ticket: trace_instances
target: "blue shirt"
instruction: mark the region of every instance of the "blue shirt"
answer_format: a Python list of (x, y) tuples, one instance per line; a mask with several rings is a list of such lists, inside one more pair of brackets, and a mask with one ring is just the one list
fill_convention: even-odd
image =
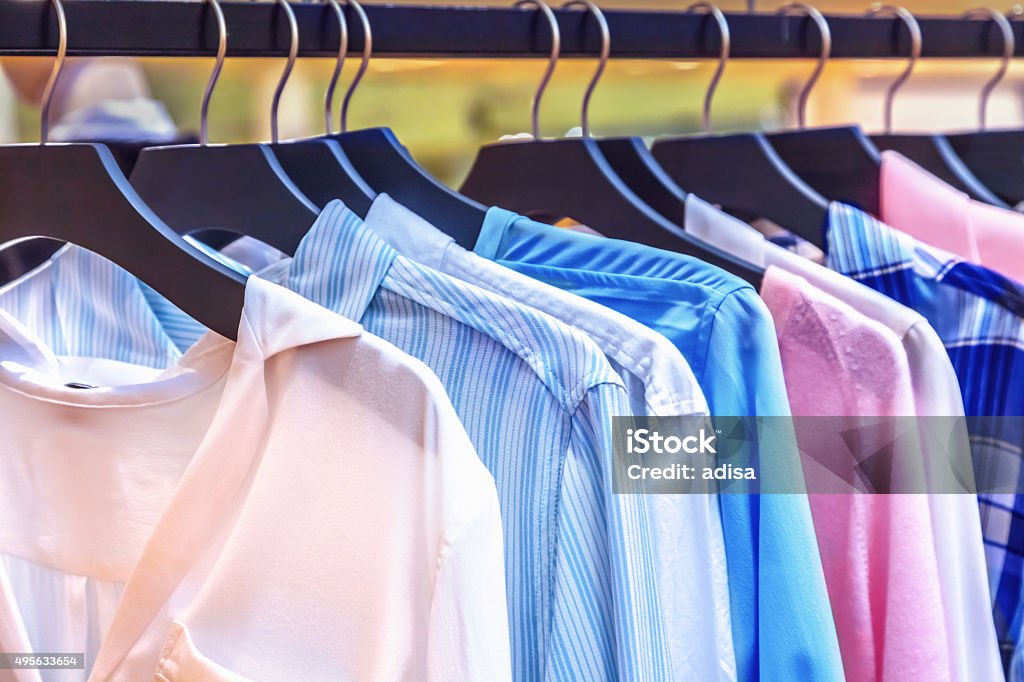
[[(714, 416), (789, 416), (789, 410), (774, 327), (769, 313), (750, 285), (696, 259), (624, 241), (601, 238), (540, 224), (501, 209), (490, 208), (475, 249), (479, 254), (532, 277), (600, 303), (629, 316), (670, 338), (688, 360)], [(734, 642), (739, 679), (843, 679), (839, 649), (807, 498), (797, 495), (748, 496), (728, 494), (720, 497), (727, 554)], [(760, 440), (761, 476), (803, 477), (791, 432)]]
[[(934, 328), (946, 348), (959, 381), (966, 415), (983, 417), (1024, 416), (1024, 288), (992, 270), (966, 262), (898, 231), (852, 207), (833, 203), (828, 234), (829, 266), (883, 293), (922, 314)], [(1007, 492), (979, 494), (979, 500), (996, 629), (1005, 662), (1020, 648), (1022, 574), (1024, 570), (1024, 496), (1010, 493), (1021, 487), (1021, 461), (1024, 438), (1019, 419), (991, 422), (969, 420), (976, 477), (983, 487), (987, 481), (1005, 482)]]
[[(612, 417), (631, 414), (624, 387), (599, 348), (585, 336), (550, 317), (403, 258), (338, 201), (326, 208), (300, 245), (294, 259), (276, 264), (265, 276), (278, 275), (286, 285), (315, 302), (362, 323), (365, 328), (425, 362), (439, 376), (479, 454), (497, 482), (505, 537), (506, 580), (515, 680), (605, 679), (666, 680), (671, 678), (657, 582), (650, 553), (652, 538), (646, 496), (612, 494)], [(59, 329), (63, 352), (121, 359), (149, 358), (145, 364), (158, 367), (180, 350), (188, 325), (171, 305), (152, 308), (134, 278), (101, 258), (73, 248), (0, 295), (0, 303), (28, 326)], [(87, 297), (80, 287), (88, 279)]]

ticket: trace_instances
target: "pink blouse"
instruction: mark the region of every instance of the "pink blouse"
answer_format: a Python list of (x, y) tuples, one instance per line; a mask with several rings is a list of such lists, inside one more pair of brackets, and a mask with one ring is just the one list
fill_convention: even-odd
[(952, 678), (938, 571), (927, 495), (852, 493), (851, 489), (824, 495), (821, 490), (838, 491), (845, 487), (830, 474), (840, 469), (823, 463), (862, 462), (887, 443), (894, 443), (892, 470), (893, 478), (923, 476), (921, 449), (915, 437), (872, 441), (855, 417), (912, 416), (915, 412), (910, 370), (900, 341), (890, 330), (815, 287), (802, 278), (771, 265), (766, 273), (761, 293), (774, 318), (798, 442), (803, 458), (812, 513), (847, 680), (868, 682), (916, 679), (947, 680)]
[(896, 152), (885, 150), (882, 154), (880, 220), (921, 241), (952, 253), (969, 262), (983, 265), (1017, 280), (1024, 280), (1024, 214), (975, 201)]

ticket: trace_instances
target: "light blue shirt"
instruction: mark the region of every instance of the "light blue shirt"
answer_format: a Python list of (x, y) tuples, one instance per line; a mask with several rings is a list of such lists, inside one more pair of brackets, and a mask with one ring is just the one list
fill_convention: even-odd
[[(475, 252), (522, 273), (610, 307), (658, 331), (673, 341), (688, 361), (708, 401), (713, 416), (786, 416), (790, 415), (774, 328), (769, 312), (752, 287), (725, 272), (693, 258), (624, 241), (602, 238), (540, 224), (499, 208), (489, 209)], [(836, 635), (807, 498), (800, 495), (727, 496), (720, 496), (727, 553), (734, 642), (739, 679), (840, 680), (844, 678)], [(758, 445), (762, 476), (802, 477), (792, 432), (763, 437)]]
[[(515, 679), (520, 680), (563, 679), (671, 679), (665, 628), (659, 613), (659, 590), (650, 553), (652, 533), (646, 496), (612, 494), (612, 416), (631, 414), (623, 384), (592, 340), (554, 319), (403, 258), (339, 202), (330, 203), (301, 244), (294, 259), (272, 267), (291, 289), (354, 320), (429, 365), (442, 381), (476, 448), (497, 482), (505, 535), (506, 581)], [(62, 352), (136, 361), (159, 367), (176, 358), (187, 335), (180, 311), (165, 305), (156, 314), (142, 288), (126, 272), (85, 251), (68, 248), (45, 267), (0, 292), (0, 304), (38, 333), (57, 328)]]
[[(546, 313), (583, 332), (595, 341), (625, 385), (633, 414), (661, 417), (708, 414), (707, 402), (685, 358), (667, 338), (628, 317), (599, 304), (515, 272), (462, 247), (449, 236), (385, 194), (379, 194), (365, 217), (366, 225), (404, 255), (424, 265)], [(735, 680), (735, 655), (733, 650), (727, 568), (718, 501), (714, 495), (690, 494), (657, 494), (647, 498), (656, 517), (654, 554), (662, 590), (661, 598), (675, 680)]]

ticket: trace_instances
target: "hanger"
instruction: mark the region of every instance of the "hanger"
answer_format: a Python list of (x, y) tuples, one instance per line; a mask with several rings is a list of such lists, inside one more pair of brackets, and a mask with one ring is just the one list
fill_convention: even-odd
[[(114, 262), (167, 298), (196, 320), (225, 337), (236, 340), (245, 294), (245, 277), (189, 245), (150, 210), (127, 181), (109, 150), (103, 144), (89, 143), (48, 144), (50, 104), (66, 58), (68, 31), (62, 0), (51, 0), (57, 15), (59, 34), (58, 53), (41, 101), (41, 144), (0, 145), (0, 243), (6, 245), (35, 238), (74, 243)], [(217, 0), (209, 0), (216, 15), (221, 16)]]
[(635, 136), (628, 137), (602, 138), (595, 140), (601, 154), (615, 173), (622, 178), (641, 201), (662, 216), (678, 226), (685, 226), (685, 205), (687, 192), (677, 184), (659, 164), (643, 140)]
[(446, 186), (418, 164), (389, 128), (378, 127), (349, 132), (348, 127), (348, 114), (350, 102), (367, 69), (372, 53), (372, 30), (365, 12), (359, 3), (349, 0), (349, 5), (358, 16), (362, 27), (364, 44), (360, 66), (344, 97), (341, 109), (341, 132), (326, 137), (337, 142), (360, 175), (374, 191), (388, 194), (428, 221), (440, 227), (466, 249), (474, 246), (486, 214), (486, 208)]
[(820, 78), (831, 55), (832, 40), (829, 25), (820, 11), (805, 3), (792, 3), (782, 8), (778, 13), (802, 12), (815, 23), (820, 33), (822, 47), (817, 66), (801, 91), (798, 101), (798, 130), (769, 133), (767, 138), (778, 155), (801, 179), (826, 198), (857, 206), (876, 216), (879, 211), (881, 157), (878, 150), (859, 126), (826, 127), (810, 129), (806, 128), (806, 111), (809, 95)]
[(523, 214), (550, 219), (570, 217), (592, 227), (606, 236), (628, 240), (693, 256), (731, 272), (758, 286), (763, 272), (723, 252), (703, 244), (645, 204), (622, 180), (603, 157), (595, 140), (590, 136), (589, 103), (610, 56), (610, 38), (607, 23), (601, 10), (589, 0), (569, 0), (562, 9), (582, 5), (597, 21), (602, 35), (602, 45), (597, 68), (585, 92), (581, 109), (581, 138), (541, 139), (539, 128), (539, 109), (542, 97), (557, 64), (560, 50), (560, 32), (554, 13), (542, 0), (527, 0), (516, 5), (533, 5), (548, 20), (552, 34), (552, 48), (548, 65), (532, 103), (532, 139), (500, 142), (482, 148), (462, 188), (463, 192), (487, 204), (498, 205)]
[[(194, 145), (168, 146), (149, 148), (142, 151), (130, 178), (132, 184), (146, 203), (181, 235), (201, 230), (224, 230), (256, 238), (284, 253), (293, 254), (319, 212), (316, 206), (304, 196), (282, 169), (269, 146), (265, 144), (208, 145), (208, 112), (209, 102), (223, 65), (227, 41), (225, 24), (218, 6), (210, 5), (217, 8), (216, 15), (220, 33), (217, 59), (202, 101), (200, 144)], [(294, 14), (286, 0), (277, 0), (290, 26), (291, 43), (287, 62), (274, 94), (271, 110), (271, 132), (273, 144), (278, 142), (278, 106), (283, 89), (294, 65), (298, 48), (298, 29)]]
[[(651, 151), (659, 163), (678, 184), (708, 201), (720, 205), (728, 212), (748, 218), (764, 217), (777, 223), (820, 248), (825, 248), (823, 229), (826, 224), (828, 212), (828, 201), (805, 183), (787, 166), (762, 133), (714, 135), (705, 127), (704, 134), (660, 139), (655, 141)], [(730, 35), (727, 20), (719, 8), (707, 2), (699, 2), (689, 9), (708, 12), (718, 24), (721, 38), (721, 49), (718, 69), (705, 97), (705, 112), (709, 111), (710, 103), (729, 57)]]
[[(332, 118), (334, 93), (348, 49), (348, 36), (347, 21), (337, 0), (326, 0), (338, 20), (340, 38), (335, 67), (325, 95), (324, 110), (325, 137), (317, 137), (269, 144), (272, 152), (288, 176), (308, 198), (321, 208), (334, 199), (339, 199), (361, 217), (365, 217), (377, 194), (357, 171), (338, 142), (330, 137), (333, 133)], [(347, 0), (351, 5), (358, 5), (354, 0)]]
[[(948, 184), (967, 194), (973, 199), (997, 206), (1008, 208), (1006, 202), (1000, 198), (975, 175), (958, 155), (948, 138), (940, 134), (893, 134), (887, 129), (886, 133), (870, 136), (879, 148), (899, 152)], [(963, 17), (981, 14), (991, 17), (1001, 31), (1003, 42), (1003, 59), (997, 74), (984, 86), (979, 106), (979, 123), (982, 130), (986, 127), (987, 102), (992, 91), (1002, 79), (1015, 48), (1012, 28), (1004, 16), (992, 10), (981, 8), (966, 12)], [(910, 13), (905, 11), (900, 17), (916, 26), (916, 21)], [(911, 36), (917, 40), (916, 54), (920, 54), (920, 34), (919, 30)], [(891, 87), (887, 98), (887, 112), (891, 106), (894, 91)]]
[[(979, 105), (980, 131), (946, 135), (947, 139), (957, 154), (977, 177), (994, 193), (1005, 202), (1015, 206), (1024, 200), (1024, 129), (988, 130), (985, 125), (985, 111), (988, 97), (995, 86), (990, 82), (983, 91)], [(1020, 15), (1024, 10), (1020, 5), (1015, 5), (1010, 20)], [(1000, 69), (1000, 77), (1005, 71), (1008, 61), (1007, 57)], [(1013, 54), (1016, 49), (1010, 48), (1004, 54)]]

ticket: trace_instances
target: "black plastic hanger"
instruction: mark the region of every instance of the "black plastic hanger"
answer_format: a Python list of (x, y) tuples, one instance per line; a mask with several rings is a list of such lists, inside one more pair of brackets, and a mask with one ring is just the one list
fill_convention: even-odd
[[(337, 141), (325, 136), (269, 144), (270, 148), (288, 176), (308, 198), (321, 208), (332, 200), (339, 199), (361, 217), (365, 217), (377, 194), (359, 174)], [(348, 34), (347, 21), (337, 0), (327, 0), (327, 4), (335, 15), (339, 28), (339, 47), (334, 70), (325, 94), (324, 109), (325, 132), (328, 137), (333, 134), (332, 125), (333, 97), (348, 49)]]
[[(987, 186), (964, 161), (946, 136), (939, 134), (886, 134), (872, 136), (873, 141), (881, 149), (897, 151), (937, 177), (976, 200), (1009, 209), (1008, 204)], [(993, 10), (981, 8), (967, 11), (963, 17), (979, 14), (984, 14), (993, 20), (1000, 29), (1003, 42), (1003, 59), (997, 74), (984, 86), (979, 106), (979, 123), (982, 130), (986, 127), (987, 104), (991, 92), (1002, 79), (1015, 49), (1015, 43), (1012, 28), (1006, 18)]]
[[(988, 95), (996, 85), (991, 81), (983, 91), (980, 105), (981, 130), (975, 132), (947, 134), (946, 138), (957, 154), (974, 174), (994, 193), (1009, 204), (1015, 206), (1024, 201), (1024, 129), (996, 130), (986, 130), (984, 124)], [(1002, 76), (1009, 61), (1005, 59), (998, 75)], [(1013, 14), (1018, 15), (1022, 12), (1020, 6), (1015, 6)], [(1015, 47), (1005, 51), (1010, 54), (1015, 51)]]
[(64, 62), (67, 48), (67, 25), (61, 0), (52, 0), (57, 13), (60, 34), (57, 58), (43, 96), (40, 145), (27, 144), (0, 146), (0, 243), (36, 238), (70, 242), (107, 258), (153, 288), (205, 326), (230, 339), (236, 339), (245, 295), (245, 277), (194, 248), (152, 213), (129, 184), (110, 151), (102, 145), (85, 143), (47, 144), (49, 104)]
[(694, 238), (643, 202), (609, 165), (589, 131), (589, 102), (606, 64), (610, 51), (610, 37), (605, 19), (599, 8), (588, 0), (571, 0), (562, 7), (583, 6), (598, 20), (603, 40), (598, 68), (584, 95), (581, 116), (582, 137), (542, 141), (539, 137), (539, 103), (557, 63), (561, 36), (552, 10), (543, 2), (528, 0), (517, 5), (531, 4), (537, 7), (550, 23), (552, 34), (552, 51), (547, 69), (534, 97), (532, 113), (533, 139), (502, 142), (481, 149), (461, 191), (484, 202), (548, 221), (568, 216), (599, 231), (606, 236), (623, 239), (694, 256), (733, 273), (756, 286), (760, 286), (763, 270), (739, 260)]
[[(155, 147), (143, 150), (131, 175), (131, 182), (145, 202), (181, 235), (200, 230), (225, 230), (256, 238), (284, 253), (292, 255), (319, 213), (317, 206), (304, 196), (284, 171), (267, 144), (207, 145), (207, 114), (210, 97), (222, 67), (226, 50), (226, 30), (220, 6), (211, 0), (210, 5), (215, 10), (220, 36), (217, 60), (202, 101), (201, 140), (199, 145)], [(291, 44), (288, 60), (275, 93), (271, 116), (272, 140), (278, 142), (277, 103), (297, 56), (298, 30), (294, 15), (286, 0), (277, 1), (291, 28)]]
[(463, 247), (473, 248), (486, 215), (485, 207), (451, 189), (435, 178), (417, 163), (389, 128), (372, 128), (348, 132), (348, 111), (351, 100), (366, 71), (372, 52), (372, 31), (365, 12), (359, 3), (349, 0), (349, 4), (359, 17), (363, 31), (364, 45), (361, 64), (343, 100), (341, 112), (341, 133), (325, 136), (330, 140), (336, 141), (357, 172), (375, 192), (386, 193), (450, 235)]
[(772, 133), (768, 135), (769, 143), (782, 160), (807, 184), (827, 199), (853, 205), (875, 216), (880, 212), (880, 183), (881, 157), (879, 151), (859, 126), (839, 126)]
[(822, 47), (817, 66), (801, 91), (798, 102), (798, 130), (767, 134), (768, 140), (779, 156), (797, 175), (816, 191), (828, 199), (855, 205), (868, 212), (877, 215), (879, 211), (881, 158), (877, 149), (859, 126), (849, 126), (806, 129), (806, 107), (811, 92), (822, 74), (831, 54), (832, 40), (830, 29), (826, 19), (817, 9), (807, 4), (795, 3), (784, 8), (803, 11), (816, 25), (820, 33)]
[(655, 141), (651, 151), (659, 163), (676, 183), (705, 200), (719, 205), (728, 212), (747, 219), (763, 217), (769, 219), (819, 247), (824, 249), (824, 230), (828, 214), (828, 201), (798, 177), (776, 152), (763, 133), (710, 135), (710, 108), (713, 96), (728, 60), (730, 48), (730, 32), (725, 16), (716, 6), (702, 2), (691, 6), (690, 10), (704, 10), (710, 13), (719, 26), (721, 39), (720, 61), (704, 101), (704, 135), (660, 139)]
[(638, 137), (618, 137), (596, 139), (600, 152), (614, 172), (623, 180), (642, 202), (670, 221), (679, 226), (685, 225), (685, 204), (687, 192), (678, 186), (658, 163), (643, 140)]
[(993, 193), (1008, 205), (1015, 206), (1024, 201), (1024, 130), (986, 130), (977, 132), (945, 135), (946, 139), (957, 155), (978, 179)]

